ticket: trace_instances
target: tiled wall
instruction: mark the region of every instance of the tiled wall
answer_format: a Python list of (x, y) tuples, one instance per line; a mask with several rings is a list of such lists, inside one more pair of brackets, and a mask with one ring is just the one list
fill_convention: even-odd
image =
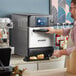
[[(66, 28), (70, 27), (71, 29), (72, 25), (64, 25), (66, 26), (63, 25), (57, 26), (57, 23), (66, 23), (64, 22), (68, 23), (72, 23), (73, 21), (73, 19), (71, 17), (71, 13), (69, 12), (71, 1), (72, 0), (52, 0), (52, 13), (54, 17), (54, 23), (55, 23), (54, 27), (55, 29), (59, 28), (57, 29), (62, 28)], [(54, 37), (53, 40), (54, 38), (53, 42), (54, 40), (54, 45), (55, 49), (58, 49), (60, 47), (56, 46), (55, 45), (56, 41), (55, 43), (55, 35), (54, 33)]]
[(54, 17), (54, 23), (62, 23), (66, 22), (71, 23), (73, 22), (73, 19), (71, 17), (71, 13), (69, 12), (71, 1), (72, 0), (52, 0), (52, 13)]
[(66, 0), (58, 0), (58, 14), (57, 18), (58, 16), (58, 21), (56, 22), (60, 23), (64, 23), (65, 21), (65, 16), (66, 18), (65, 13), (66, 12), (65, 9)]
[(66, 0), (66, 11), (65, 9), (66, 13), (66, 22), (70, 22), (69, 23), (71, 22), (72, 24), (73, 20), (71, 17), (71, 13), (69, 12), (70, 8), (71, 0)]

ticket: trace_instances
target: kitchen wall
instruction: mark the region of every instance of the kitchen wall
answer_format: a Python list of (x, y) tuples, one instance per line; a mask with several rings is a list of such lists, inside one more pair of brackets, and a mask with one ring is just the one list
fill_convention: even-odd
[(69, 12), (71, 1), (72, 0), (52, 0), (52, 13), (54, 16), (54, 23), (62, 23), (66, 22), (71, 23), (73, 22), (73, 19), (71, 17), (71, 13)]
[[(0, 0), (0, 17), (4, 17), (9, 16), (13, 13), (24, 13), (22, 14), (27, 13), (38, 13), (45, 14), (49, 14), (49, 0)], [(62, 23), (66, 21), (66, 19), (68, 23), (69, 21), (72, 22), (74, 21), (71, 19), (69, 11), (68, 12), (71, 0), (50, 0), (52, 1), (52, 5), (56, 7), (53, 7), (52, 13), (53, 12), (52, 14), (54, 14), (54, 19), (55, 23), (60, 22)], [(65, 16), (66, 13), (66, 18)]]
[(71, 22), (72, 24), (73, 20), (71, 17), (71, 13), (69, 12), (70, 8), (71, 0), (66, 0), (66, 11), (65, 9), (66, 13), (66, 22)]
[(0, 17), (3, 17), (8, 16), (13, 13), (38, 13), (45, 14), (49, 14), (49, 0), (0, 0)]

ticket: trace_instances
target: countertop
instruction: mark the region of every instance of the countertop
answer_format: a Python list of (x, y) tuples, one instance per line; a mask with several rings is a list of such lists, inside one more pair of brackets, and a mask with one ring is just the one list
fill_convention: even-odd
[(24, 59), (24, 57), (17, 55), (13, 55), (11, 56), (10, 65), (14, 65), (12, 64), (16, 65), (21, 64), (33, 63), (44, 62), (48, 61), (46, 62), (52, 61), (50, 62), (63, 60), (65, 59), (65, 56), (64, 56), (57, 58), (52, 58), (51, 56), (49, 60), (47, 60), (35, 61), (26, 61), (22, 60)]
[(23, 76), (76, 76), (76, 75), (73, 75), (66, 72), (66, 68), (62, 68), (64, 69), (55, 69), (45, 70), (33, 71), (24, 71)]

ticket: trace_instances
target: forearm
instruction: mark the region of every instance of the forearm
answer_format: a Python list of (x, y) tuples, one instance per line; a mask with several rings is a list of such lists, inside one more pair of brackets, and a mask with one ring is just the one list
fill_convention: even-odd
[(56, 34), (63, 35), (63, 29), (57, 29), (51, 28), (47, 28), (48, 30), (49, 31), (45, 33), (55, 34), (54, 33)]
[(63, 29), (54, 29), (54, 33), (56, 34), (63, 35)]
[(63, 55), (68, 55), (68, 53), (66, 49), (62, 49), (64, 50), (60, 50), (60, 54)]

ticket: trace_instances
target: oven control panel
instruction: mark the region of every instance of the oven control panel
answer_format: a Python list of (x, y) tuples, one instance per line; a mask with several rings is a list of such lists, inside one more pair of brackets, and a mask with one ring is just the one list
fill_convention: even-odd
[(53, 16), (51, 15), (47, 16), (30, 16), (30, 25), (28, 26), (41, 27), (45, 27), (52, 26), (54, 21), (53, 20)]

